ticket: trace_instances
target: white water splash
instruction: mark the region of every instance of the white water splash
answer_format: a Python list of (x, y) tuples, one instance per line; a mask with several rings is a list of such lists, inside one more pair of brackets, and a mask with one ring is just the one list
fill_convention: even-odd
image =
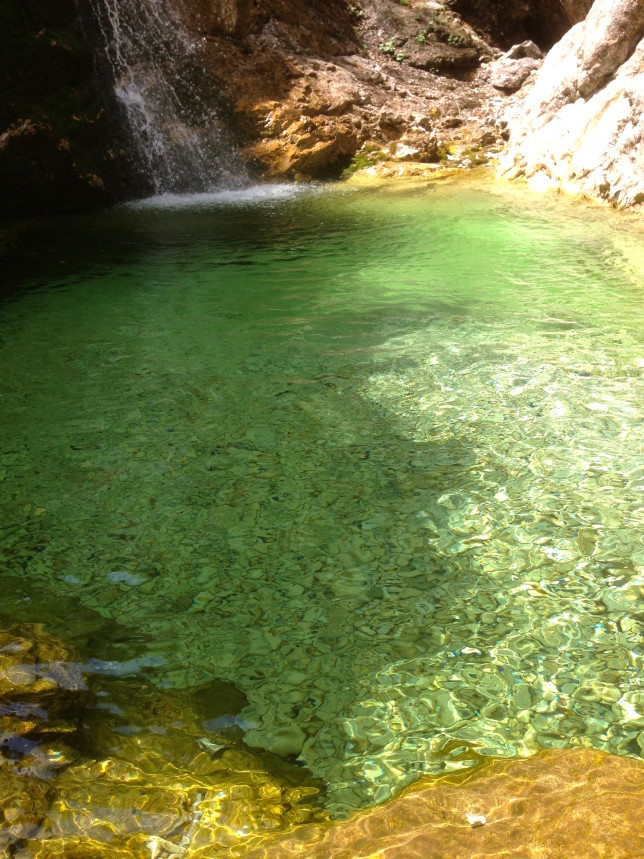
[(180, 194), (166, 193), (135, 201), (127, 204), (129, 209), (179, 209), (208, 208), (220, 206), (265, 203), (282, 200), (291, 199), (305, 194), (309, 195), (328, 190), (322, 187), (310, 184), (292, 184), (280, 183), (276, 184), (252, 185), (247, 187), (206, 192)]

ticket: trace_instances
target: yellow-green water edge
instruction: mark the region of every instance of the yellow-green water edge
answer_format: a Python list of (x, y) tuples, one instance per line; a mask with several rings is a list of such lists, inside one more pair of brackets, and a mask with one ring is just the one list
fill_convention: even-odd
[[(239, 714), (202, 721), (203, 737), (218, 745), (229, 735), (305, 769), (325, 786), (323, 803), (336, 816), (384, 800), (419, 775), (474, 767), (483, 756), (527, 756), (542, 748), (584, 745), (641, 757), (644, 725), (641, 622), (644, 557), (643, 301), (640, 237), (610, 213), (528, 194), (441, 183), (405, 191), (303, 190), (164, 201), (85, 219), (38, 223), (5, 265), (12, 291), (1, 313), (3, 442), (1, 495), (3, 612), (24, 621), (46, 621), (57, 635), (82, 625), (56, 607), (75, 605), (119, 625), (118, 648), (105, 660), (100, 635), (87, 638), (82, 663), (98, 673), (138, 674), (162, 688), (193, 690), (216, 679), (234, 684), (249, 700)], [(144, 734), (151, 729), (143, 716), (134, 728)]]

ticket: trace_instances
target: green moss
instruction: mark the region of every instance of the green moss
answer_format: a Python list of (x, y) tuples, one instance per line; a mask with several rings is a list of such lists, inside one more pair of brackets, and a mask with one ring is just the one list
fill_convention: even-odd
[(468, 158), (472, 163), (472, 164), (477, 166), (489, 163), (489, 159), (486, 155), (482, 153), (479, 146), (473, 146), (462, 151), (462, 159)]
[(354, 156), (349, 165), (342, 174), (343, 178), (347, 178), (359, 170), (374, 166), (378, 163), (389, 160), (389, 156), (376, 146), (365, 144)]

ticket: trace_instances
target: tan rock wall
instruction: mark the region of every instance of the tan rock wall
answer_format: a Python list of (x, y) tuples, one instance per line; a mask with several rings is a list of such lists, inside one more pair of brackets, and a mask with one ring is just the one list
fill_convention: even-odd
[(218, 34), (226, 36), (233, 36), (248, 31), (256, 26), (270, 14), (270, 3), (262, 0), (182, 0), (188, 25), (199, 32), (207, 34)]

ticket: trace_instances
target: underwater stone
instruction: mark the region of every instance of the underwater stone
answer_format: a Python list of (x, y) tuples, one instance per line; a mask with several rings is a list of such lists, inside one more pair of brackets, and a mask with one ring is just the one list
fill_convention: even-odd
[(263, 731), (257, 730), (246, 732), (245, 741), (249, 746), (262, 747), (281, 757), (293, 757), (300, 754), (306, 739), (306, 734), (296, 725)]
[(144, 577), (127, 571), (114, 571), (107, 574), (107, 579), (116, 584), (124, 584), (130, 587), (136, 587), (143, 584), (148, 580)]
[[(644, 787), (644, 763), (586, 749), (544, 751), (527, 761), (495, 761), (461, 785), (441, 781), (413, 786), (387, 804), (353, 816), (347, 821), (305, 827), (270, 844), (270, 859), (294, 859), (306, 854), (307, 859), (379, 855), (383, 859), (407, 859), (411, 857), (464, 859), (505, 856), (538, 859), (544, 855), (544, 844), (552, 857), (584, 855), (585, 859), (597, 859), (610, 855), (612, 859), (630, 859), (644, 850), (640, 821)], [(266, 859), (263, 850), (250, 850), (245, 859)], [(341, 791), (340, 796), (350, 802), (356, 800)], [(486, 825), (472, 826), (468, 817)]]

